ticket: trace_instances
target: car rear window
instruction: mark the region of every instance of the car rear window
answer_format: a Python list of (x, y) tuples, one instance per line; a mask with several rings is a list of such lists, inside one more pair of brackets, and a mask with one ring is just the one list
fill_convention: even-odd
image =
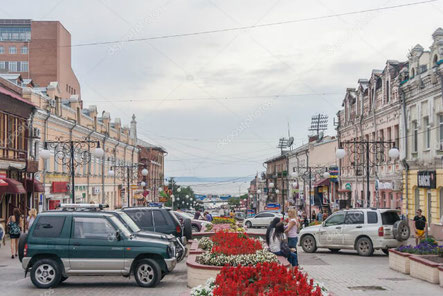
[(139, 209), (141, 210), (133, 210), (125, 211), (130, 217), (139, 227), (144, 228), (149, 227), (153, 227), (152, 212), (149, 210), (143, 210)]
[(41, 237), (52, 238), (59, 237), (61, 232), (62, 231), (66, 216), (41, 216), (38, 220), (33, 231), (32, 236), (35, 237)]
[(367, 212), (368, 224), (377, 224), (378, 222), (378, 217), (377, 212), (373, 211), (369, 211)]
[(168, 225), (167, 220), (164, 215), (161, 211), (155, 210), (154, 212), (153, 210), (155, 225)]
[(381, 213), (383, 225), (394, 225), (396, 221), (400, 220), (400, 218), (397, 212), (393, 211), (389, 211), (387, 212)]

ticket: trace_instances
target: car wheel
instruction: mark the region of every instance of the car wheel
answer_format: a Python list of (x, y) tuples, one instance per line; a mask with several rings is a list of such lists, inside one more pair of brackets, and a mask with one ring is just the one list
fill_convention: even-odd
[(247, 228), (252, 228), (252, 223), (249, 221), (248, 220), (245, 224)]
[(194, 225), (192, 225), (192, 232), (199, 232), (200, 231), (198, 227)]
[(361, 237), (363, 238), (358, 239), (356, 243), (356, 248), (359, 255), (364, 256), (370, 256), (372, 255), (374, 251), (372, 242), (369, 238), (365, 237)]
[(403, 220), (398, 220), (393, 226), (393, 232), (394, 238), (398, 240), (399, 241), (406, 241), (410, 236), (410, 229), (407, 221)]
[(389, 256), (389, 249), (382, 249), (383, 253)]
[(337, 253), (341, 250), (339, 249), (329, 248), (329, 250), (333, 253)]
[(301, 243), (301, 245), (305, 253), (313, 253), (315, 252), (317, 248), (315, 238), (311, 235), (306, 235), (302, 238)]
[(157, 262), (152, 259), (143, 259), (138, 261), (135, 267), (134, 274), (137, 284), (141, 287), (155, 287), (160, 281), (162, 276), (162, 272)]
[(56, 285), (60, 283), (61, 278), (62, 274), (61, 273), (59, 264), (55, 260), (47, 258), (43, 258), (45, 259), (41, 259), (34, 263), (31, 272), (31, 280), (34, 285), (38, 288), (46, 289), (55, 287)]
[(20, 262), (22, 262), (22, 260), (24, 256), (24, 249), (26, 242), (28, 234), (24, 233), (23, 232), (20, 236), (19, 240), (18, 249), (18, 253)]
[(185, 219), (183, 224), (184, 228), (184, 235), (188, 241), (192, 239), (192, 224), (191, 219)]

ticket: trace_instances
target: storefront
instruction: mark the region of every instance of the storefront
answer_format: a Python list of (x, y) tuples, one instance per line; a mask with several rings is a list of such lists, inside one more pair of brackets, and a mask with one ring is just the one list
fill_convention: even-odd
[(51, 184), (50, 192), (46, 197), (47, 201), (46, 202), (46, 209), (51, 210), (53, 210), (57, 208), (60, 204), (65, 203), (70, 203), (70, 199), (68, 187), (68, 182), (62, 181), (53, 181)]
[(443, 169), (438, 169), (436, 170), (410, 170), (408, 173), (408, 179), (406, 184), (408, 184), (408, 195), (406, 195), (406, 188), (403, 196), (407, 197), (407, 204), (405, 199), (403, 209), (403, 210), (408, 213), (408, 218), (413, 220), (416, 210), (421, 209), (429, 224), (430, 228), (430, 234), (439, 239), (443, 239), (443, 226), (441, 223), (441, 218), (443, 215)]

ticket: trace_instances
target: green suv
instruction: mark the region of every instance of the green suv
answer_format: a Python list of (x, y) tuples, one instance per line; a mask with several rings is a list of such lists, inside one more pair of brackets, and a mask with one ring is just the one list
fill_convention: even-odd
[(157, 285), (164, 275), (172, 271), (177, 263), (174, 244), (166, 239), (156, 238), (144, 238), (135, 236), (112, 214), (101, 211), (79, 209), (65, 209), (58, 211), (52, 211), (39, 214), (30, 229), (28, 234), (21, 237), (20, 244), (19, 257), (25, 270), (25, 276), (29, 272), (34, 285), (39, 288), (49, 288), (54, 287), (71, 276), (96, 275), (121, 275), (127, 277), (133, 274), (138, 285), (142, 287), (153, 287)]

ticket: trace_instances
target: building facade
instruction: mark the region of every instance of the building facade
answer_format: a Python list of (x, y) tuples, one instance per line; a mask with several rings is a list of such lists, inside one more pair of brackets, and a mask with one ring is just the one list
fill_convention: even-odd
[[(402, 199), (402, 168), (399, 160), (391, 159), (388, 154), (389, 149), (394, 147), (402, 149), (399, 142), (400, 132), (401, 98), (399, 89), (402, 73), (407, 70), (407, 63), (392, 60), (388, 60), (383, 70), (373, 70), (369, 79), (359, 79), (357, 88), (348, 88), (341, 109), (337, 114), (338, 118), (337, 134), (339, 141), (338, 145), (346, 151), (346, 155), (340, 162), (340, 186), (339, 191), (343, 198), (347, 199), (353, 207), (369, 207), (367, 206), (394, 208), (401, 205)], [(366, 191), (369, 178), (369, 197)]]
[(81, 97), (80, 85), (76, 76), (71, 67), (71, 38), (70, 34), (59, 21), (36, 21), (25, 19), (0, 19), (0, 73), (7, 73), (20, 74), (26, 80), (32, 79), (35, 85), (46, 87), (51, 82), (58, 81), (62, 98), (68, 98), (72, 95), (77, 95)]
[(402, 128), (403, 134), (402, 142), (404, 147), (402, 151), (402, 157), (406, 162), (404, 174), (404, 209), (409, 218), (413, 218), (417, 209), (422, 209), (425, 216), (430, 224), (433, 235), (438, 235), (439, 239), (443, 239), (441, 224), (441, 218), (443, 214), (443, 107), (442, 99), (443, 85), (443, 29), (439, 28), (432, 34), (433, 42), (428, 51), (420, 45), (416, 45), (410, 52), (408, 57), (409, 71), (405, 73), (401, 86), (404, 98), (403, 124)]

